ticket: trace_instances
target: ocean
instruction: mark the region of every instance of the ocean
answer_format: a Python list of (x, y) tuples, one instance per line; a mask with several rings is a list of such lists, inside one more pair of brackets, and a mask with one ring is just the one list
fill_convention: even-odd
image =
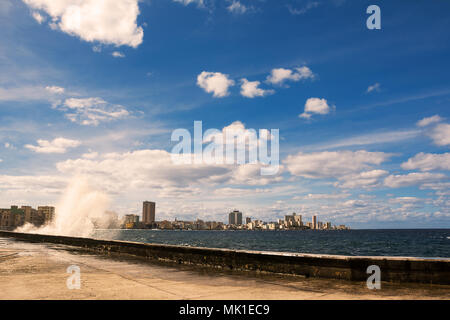
[(397, 256), (450, 258), (450, 229), (408, 229), (386, 230), (352, 230), (330, 231), (295, 230), (285, 231), (183, 231), (161, 230), (96, 230), (92, 236), (93, 238), (111, 240), (118, 240), (138, 242), (200, 247), (221, 248), (247, 250), (305, 253), (362, 256)]

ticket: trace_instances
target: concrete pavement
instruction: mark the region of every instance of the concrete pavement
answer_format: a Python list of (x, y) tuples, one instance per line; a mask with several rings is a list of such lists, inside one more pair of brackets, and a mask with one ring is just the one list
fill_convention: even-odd
[[(365, 282), (353, 282), (334, 280), (305, 278), (297, 276), (283, 276), (242, 272), (228, 272), (185, 266), (171, 266), (149, 262), (140, 258), (114, 255), (110, 256), (93, 254), (76, 248), (63, 245), (28, 243), (0, 237), (0, 299), (183, 299), (203, 299), (207, 300), (224, 299), (280, 299), (284, 300), (293, 299), (450, 299), (450, 286), (440, 285), (382, 283), (382, 289), (376, 291), (367, 289)], [(68, 289), (66, 282), (70, 276), (67, 272), (67, 268), (73, 265), (80, 267), (81, 289)]]

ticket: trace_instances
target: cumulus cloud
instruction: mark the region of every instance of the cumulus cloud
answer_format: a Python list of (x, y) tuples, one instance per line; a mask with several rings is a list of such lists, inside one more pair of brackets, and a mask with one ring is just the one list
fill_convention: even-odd
[(319, 6), (320, 4), (320, 2), (313, 1), (308, 3), (304, 7), (299, 9), (295, 8), (294, 9), (291, 5), (287, 5), (287, 7), (289, 11), (292, 15), (302, 15), (306, 13), (308, 11)]
[(346, 175), (338, 178), (338, 183), (334, 184), (338, 187), (346, 189), (363, 188), (373, 188), (381, 185), (381, 179), (389, 174), (389, 172), (385, 170), (369, 170), (371, 171), (366, 171), (354, 174)]
[(439, 154), (435, 154), (423, 153), (422, 152), (407, 160), (408, 161), (401, 164), (401, 167), (406, 170), (418, 170), (422, 171), (445, 170), (450, 170), (450, 153)]
[(0, 189), (2, 192), (11, 192), (17, 195), (17, 191), (28, 194), (33, 193), (37, 191), (44, 193), (58, 193), (65, 187), (67, 180), (62, 177), (49, 175), (41, 176), (32, 176), (28, 175), (18, 176), (4, 175), (0, 175)]
[(60, 137), (54, 139), (51, 141), (41, 139), (37, 140), (38, 146), (27, 144), (25, 147), (37, 153), (64, 153), (70, 148), (74, 148), (80, 145), (82, 143), (77, 140), (73, 140)]
[(204, 163), (198, 164), (175, 164), (172, 160), (173, 155), (164, 150), (145, 149), (121, 153), (111, 153), (67, 160), (57, 163), (57, 168), (60, 173), (64, 174), (88, 176), (99, 183), (103, 189), (116, 193), (125, 191), (151, 189), (159, 193), (167, 194), (169, 189), (174, 190), (178, 193), (187, 191), (194, 186), (203, 186), (209, 190), (213, 186), (221, 184), (242, 185), (266, 185), (282, 178), (278, 177), (264, 177), (260, 175), (260, 165), (253, 165), (249, 164), (241, 165), (209, 164)]
[(390, 175), (384, 179), (384, 185), (391, 188), (398, 188), (418, 185), (426, 183), (438, 182), (445, 179), (447, 177), (443, 174), (423, 172), (419, 173), (413, 172), (415, 173), (411, 173), (404, 175)]
[(243, 14), (248, 11), (248, 7), (243, 4), (239, 1), (233, 0), (231, 4), (227, 7), (227, 10), (235, 14)]
[(208, 93), (213, 93), (213, 96), (217, 98), (221, 98), (229, 95), (229, 90), (228, 92), (229, 87), (234, 85), (235, 83), (233, 80), (229, 79), (228, 75), (217, 72), (208, 72), (204, 71), (198, 75), (197, 80), (197, 85)]
[(310, 98), (305, 102), (304, 112), (298, 116), (302, 118), (310, 119), (313, 114), (317, 114), (324, 115), (328, 114), (333, 107), (330, 107), (326, 99), (314, 98)]
[(138, 4), (139, 0), (119, 0), (109, 1), (87, 0), (23, 0), (29, 7), (36, 11), (44, 12), (50, 16), (52, 21), (50, 25), (52, 29), (58, 29), (72, 36), (76, 36), (85, 41), (92, 42), (96, 41), (107, 44), (112, 44), (118, 46), (124, 45), (136, 48), (143, 42), (143, 31), (142, 27), (137, 26), (137, 18), (140, 12)]
[(200, 7), (203, 7), (204, 5), (204, 0), (172, 0), (175, 2), (180, 3), (186, 6), (190, 4), (196, 4)]
[(114, 51), (112, 54), (113, 57), (118, 58), (123, 58), (125, 57), (125, 53), (124, 55), (123, 53), (118, 51)]
[(306, 200), (329, 200), (344, 199), (349, 197), (351, 195), (347, 193), (331, 194), (312, 194), (310, 193), (305, 196), (301, 197), (294, 197), (294, 200), (301, 200), (299, 199)]
[(287, 169), (292, 175), (315, 179), (320, 178), (333, 178), (342, 177), (346, 175), (358, 173), (369, 168), (373, 165), (378, 165), (387, 160), (393, 155), (382, 152), (370, 152), (363, 150), (357, 151), (330, 151), (310, 153), (304, 153), (300, 152), (295, 155), (290, 155), (285, 159), (284, 163)]
[(259, 88), (260, 82), (258, 81), (248, 81), (248, 80), (244, 78), (242, 79), (241, 80), (241, 95), (248, 98), (261, 97), (274, 93), (274, 90), (266, 90)]
[(371, 85), (368, 87), (366, 92), (369, 93), (376, 91), (380, 91), (380, 84), (378, 83), (374, 83), (376, 84)]
[(100, 98), (96, 97), (90, 98), (72, 98), (66, 99), (62, 105), (56, 107), (56, 108), (66, 112), (66, 116), (70, 121), (84, 125), (92, 125), (96, 126), (101, 122), (107, 122), (125, 118), (130, 115), (129, 111), (124, 107), (120, 105), (112, 105)]
[(417, 122), (417, 126), (422, 127), (423, 127), (436, 123), (440, 122), (444, 119), (438, 115), (434, 115), (434, 116), (424, 118)]
[(39, 24), (41, 24), (46, 20), (45, 17), (44, 17), (38, 12), (34, 12), (33, 11), (32, 16)]
[(63, 94), (65, 91), (65, 89), (61, 87), (57, 86), (47, 86), (45, 89), (49, 92), (53, 94)]
[(302, 67), (296, 68), (292, 70), (290, 69), (281, 68), (273, 69), (270, 74), (267, 78), (267, 82), (276, 85), (281, 85), (287, 81), (292, 81), (296, 82), (305, 79), (310, 79), (314, 77), (314, 76), (310, 68), (304, 66)]
[(438, 145), (439, 146), (445, 146), (450, 145), (450, 124), (439, 124), (433, 128), (430, 132), (429, 135), (432, 139), (434, 144)]
[[(203, 154), (203, 161), (210, 163), (220, 163), (235, 164), (236, 162), (241, 165), (236, 171), (237, 176), (232, 177), (235, 183), (246, 181), (245, 184), (265, 184), (269, 181), (273, 181), (273, 175), (277, 180), (282, 171), (283, 167), (279, 165), (279, 157), (278, 150), (272, 149), (278, 142), (274, 138), (273, 132), (266, 129), (260, 129), (259, 132), (253, 129), (246, 129), (244, 124), (238, 120), (220, 130), (213, 130), (210, 132), (205, 132), (203, 143), (208, 144), (205, 148)], [(254, 176), (257, 170), (264, 171), (271, 171), (270, 177), (264, 175), (254, 182), (250, 183), (247, 177), (250, 175)], [(271, 152), (270, 159), (261, 158), (264, 149), (269, 147), (269, 142), (271, 142), (270, 148)], [(246, 163), (251, 163), (251, 166), (242, 166)], [(258, 164), (258, 154), (260, 159), (261, 164)], [(276, 171), (268, 170), (272, 169)]]

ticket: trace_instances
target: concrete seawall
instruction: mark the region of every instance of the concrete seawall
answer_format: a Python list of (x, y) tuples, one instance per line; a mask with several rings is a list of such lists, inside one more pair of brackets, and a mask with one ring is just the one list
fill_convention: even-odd
[(318, 277), (359, 281), (365, 281), (369, 276), (366, 272), (368, 266), (375, 265), (380, 267), (382, 281), (401, 282), (415, 282), (439, 284), (450, 284), (450, 259), (413, 258), (405, 257), (365, 257), (268, 252), (205, 248), (140, 243), (60, 236), (43, 235), (0, 231), (0, 237), (6, 237), (31, 242), (41, 242), (68, 245), (106, 254), (112, 253), (133, 255), (146, 258), (150, 260), (173, 263), (196, 265), (214, 268), (299, 275), (310, 277)]

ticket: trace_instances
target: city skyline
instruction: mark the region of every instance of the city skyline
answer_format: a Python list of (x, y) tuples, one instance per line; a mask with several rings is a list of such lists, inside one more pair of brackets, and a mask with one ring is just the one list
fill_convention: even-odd
[[(8, 207), (13, 203), (32, 205), (43, 203), (57, 204), (68, 184), (82, 177), (88, 181), (93, 194), (101, 194), (109, 210), (121, 214), (140, 214), (142, 198), (158, 202), (158, 219), (219, 220), (236, 208), (253, 218), (268, 221), (292, 212), (358, 228), (450, 228), (450, 222), (450, 83), (446, 72), (450, 67), (449, 21), (442, 13), (450, 8), (450, 3), (426, 7), (416, 2), (407, 4), (383, 1), (381, 30), (368, 30), (366, 25), (368, 1), (357, 2), (325, 0), (315, 7), (296, 0), (262, 1), (240, 0), (240, 11), (228, 1), (181, 1), (117, 0), (110, 6), (101, 7), (101, 2), (90, 1), (84, 8), (69, 0), (58, 6), (51, 0), (2, 0), (0, 6), (0, 119), (0, 207)], [(216, 127), (221, 135), (227, 130), (258, 131), (279, 130), (279, 172), (263, 177), (260, 164), (174, 164), (170, 155), (175, 143), (171, 138), (176, 129), (185, 129), (194, 136), (195, 121), (202, 121), (203, 132)], [(74, 28), (74, 9), (85, 22)], [(205, 136), (200, 145), (209, 146), (211, 136)], [(258, 135), (257, 145), (265, 140)]]
[[(324, 223), (318, 220), (317, 214), (312, 216), (311, 222), (302, 221), (303, 216), (295, 214), (295, 212), (280, 219), (275, 218), (269, 221), (264, 221), (247, 216), (245, 216), (245, 224), (243, 213), (238, 210), (234, 210), (227, 214), (228, 224), (223, 221), (204, 221), (198, 218), (192, 221), (175, 219), (172, 221), (156, 219), (156, 203), (149, 201), (143, 201), (142, 214), (125, 214), (121, 217), (117, 214), (113, 212), (104, 212), (104, 216), (108, 219), (102, 219), (101, 216), (92, 217), (86, 216), (88, 223), (92, 223), (96, 228), (105, 229), (114, 229), (120, 227), (123, 229), (179, 229), (202, 230), (288, 230), (303, 230), (307, 229), (316, 230), (345, 230), (350, 228), (342, 224), (332, 225), (329, 221)], [(25, 226), (27, 230), (32, 230), (37, 231), (42, 227), (47, 227), (62, 221), (63, 217), (57, 220), (58, 212), (54, 206), (38, 206), (36, 210), (31, 206), (25, 206), (11, 205), (10, 208), (0, 208), (0, 230), (21, 230)], [(29, 229), (32, 225), (35, 229)], [(46, 230), (54, 230), (52, 228)]]

